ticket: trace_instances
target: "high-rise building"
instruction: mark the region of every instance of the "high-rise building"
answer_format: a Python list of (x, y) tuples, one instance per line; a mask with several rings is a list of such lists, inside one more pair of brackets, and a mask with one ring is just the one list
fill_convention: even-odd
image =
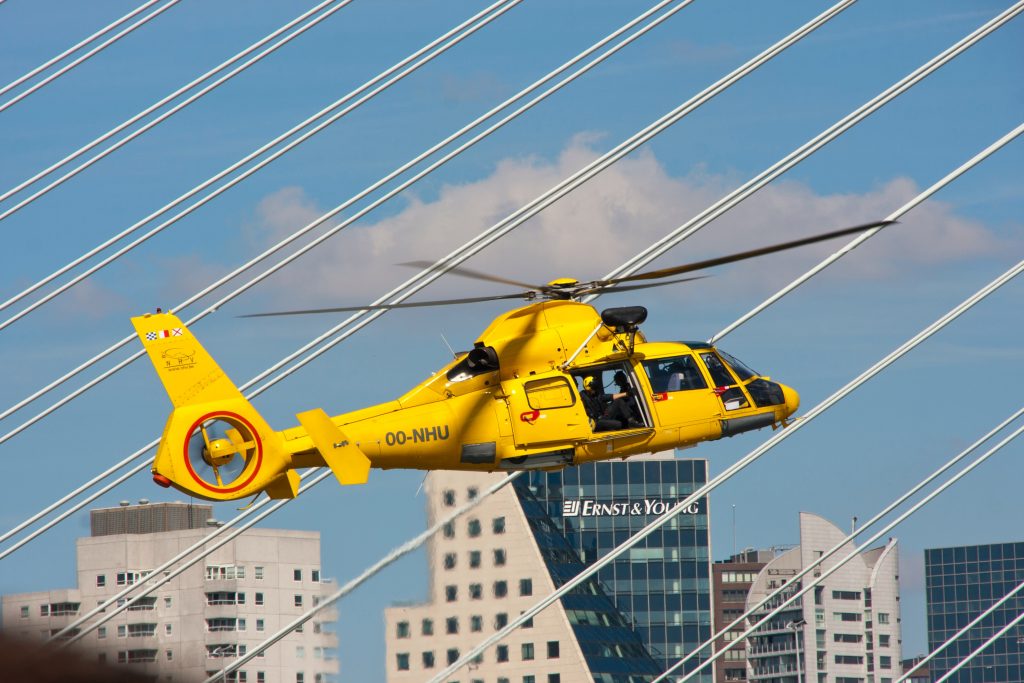
[(903, 660), (902, 665), (902, 676), (913, 670), (915, 671), (906, 679), (906, 683), (932, 683), (929, 664), (925, 664), (915, 670), (915, 668), (925, 656), (918, 656), (913, 658)]
[[(759, 572), (776, 554), (775, 550), (760, 550), (748, 549), (725, 560), (715, 562), (712, 567), (713, 577), (712, 587), (714, 608), (713, 630), (716, 634), (744, 614), (749, 590)], [(731, 647), (723, 657), (715, 662), (715, 681), (732, 683), (747, 681), (745, 642)], [(742, 622), (716, 641), (716, 651), (722, 649), (727, 643), (739, 638), (745, 627)]]
[[(748, 677), (751, 681), (782, 683), (892, 683), (900, 674), (901, 652), (897, 542), (891, 538), (885, 545), (858, 554), (810, 592), (795, 601), (749, 637), (747, 649)], [(753, 621), (762, 618), (800, 589), (804, 581), (791, 579), (805, 568), (814, 568), (808, 576), (818, 576), (830, 569), (855, 548), (850, 542), (823, 563), (820, 558), (846, 536), (840, 529), (820, 516), (800, 512), (800, 545), (776, 557), (759, 572), (748, 593), (747, 608), (752, 608), (777, 589), (784, 588), (782, 594), (752, 615)]]
[[(527, 471), (429, 543), (429, 596), (426, 604), (396, 606), (386, 610), (388, 680), (394, 683), (417, 680), (446, 666), (466, 648), (490, 634), (587, 567), (706, 481), (706, 460), (679, 460), (671, 456), (586, 464), (556, 472)], [(485, 653), (458, 678), (499, 683), (569, 683), (575, 681), (602, 683), (637, 683), (650, 680), (710, 637), (711, 611), (707, 508), (703, 499), (599, 572), (596, 579), (577, 588)], [(432, 522), (505, 476), (447, 472), (430, 474), (427, 479), (428, 517)]]
[[(925, 564), (928, 635), (929, 650), (933, 651), (976, 617), (1024, 581), (1024, 542), (929, 549), (925, 551)], [(997, 681), (1001, 683), (1021, 683), (1024, 679), (1024, 625), (1019, 623), (950, 677), (951, 683), (966, 683), (976, 681)], [(1024, 595), (1019, 594), (1011, 598), (931, 660), (930, 671), (935, 681), (1024, 611)]]
[[(216, 672), (317, 603), (334, 588), (321, 577), (319, 533), (315, 532), (252, 528), (79, 640), (77, 646), (102, 662), (127, 665), (160, 681), (197, 681)], [(3, 596), (3, 631), (13, 636), (47, 639), (128, 586), (144, 582), (153, 569), (217, 529), (210, 506), (181, 503), (141, 504), (92, 511), (92, 536), (77, 540), (77, 587)], [(301, 631), (292, 633), (228, 679), (248, 683), (320, 683), (338, 672), (336, 636), (329, 629), (337, 614), (327, 609)]]

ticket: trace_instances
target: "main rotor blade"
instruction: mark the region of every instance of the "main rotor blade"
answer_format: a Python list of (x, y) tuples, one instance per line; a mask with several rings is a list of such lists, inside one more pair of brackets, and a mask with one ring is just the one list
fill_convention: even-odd
[(499, 300), (518, 299), (531, 300), (536, 298), (536, 292), (530, 291), (513, 294), (475, 297), (456, 299), (425, 301), (406, 303), (370, 305), (339, 307), (260, 313), (240, 315), (239, 318), (249, 318), (343, 312), (350, 312), (366, 310), (387, 310), (405, 308), (412, 308), (477, 303)]
[[(529, 290), (544, 291), (547, 287), (522, 282), (458, 266), (448, 270), (447, 273), (467, 278), (487, 281), (519, 287)], [(428, 268), (434, 265), (434, 262), (428, 261), (411, 261), (398, 264), (397, 265), (420, 268)]]
[(576, 292), (576, 296), (582, 296), (595, 293), (600, 294), (625, 292), (663, 286), (702, 279), (711, 276), (693, 276), (695, 277), (682, 278), (660, 282), (635, 285), (617, 286), (612, 285), (604, 286), (587, 287)]
[(856, 226), (801, 239), (702, 261), (606, 280), (598, 280), (588, 284), (597, 287), (632, 281), (656, 279), (704, 269), (715, 266), (731, 263), (827, 240), (846, 235), (892, 224), (897, 221), (884, 220)]

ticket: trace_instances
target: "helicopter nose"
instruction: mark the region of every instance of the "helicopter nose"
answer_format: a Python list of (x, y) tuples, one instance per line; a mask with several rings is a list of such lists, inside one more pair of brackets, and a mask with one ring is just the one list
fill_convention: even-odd
[(785, 403), (785, 415), (788, 417), (795, 413), (799, 407), (800, 403), (800, 398), (798, 393), (792, 388), (786, 385), (782, 385)]

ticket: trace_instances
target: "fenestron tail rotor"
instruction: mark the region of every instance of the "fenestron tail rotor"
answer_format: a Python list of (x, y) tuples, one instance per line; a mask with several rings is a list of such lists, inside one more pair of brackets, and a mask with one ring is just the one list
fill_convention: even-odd
[[(563, 300), (575, 300), (587, 295), (630, 291), (696, 280), (706, 276), (679, 278), (663, 282), (646, 282), (642, 284), (624, 285), (631, 282), (659, 280), (713, 267), (750, 259), (889, 225), (897, 221), (878, 221), (777, 244), (686, 264), (613, 278), (581, 282), (566, 278), (552, 281), (546, 285), (537, 286), (500, 276), (460, 267), (447, 268), (448, 273), (461, 277), (527, 288), (519, 293), (403, 303), (337, 307), (248, 314), (239, 317), (262, 317), (370, 310), (383, 310), (451, 305), (513, 299), (532, 301), (538, 299)], [(435, 263), (427, 261), (411, 261), (399, 265), (421, 268), (432, 268)]]
[(222, 415), (198, 423), (187, 438), (188, 463), (196, 477), (210, 486), (220, 489), (229, 488), (240, 481), (250, 460), (256, 451), (257, 445), (253, 436), (245, 425), (237, 424)]

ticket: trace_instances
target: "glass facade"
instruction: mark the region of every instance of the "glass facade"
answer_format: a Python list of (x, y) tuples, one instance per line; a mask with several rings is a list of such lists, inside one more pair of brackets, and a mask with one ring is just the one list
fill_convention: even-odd
[[(1024, 582), (1024, 542), (1013, 543), (932, 549), (925, 550), (925, 557), (929, 650), (933, 651), (982, 612)], [(949, 679), (954, 683), (1024, 683), (1024, 622), (1011, 629)], [(953, 643), (930, 663), (932, 680), (939, 678), (1003, 627), (1024, 611), (1024, 590)]]
[[(585, 565), (590, 565), (707, 481), (707, 460), (661, 459), (637, 461), (588, 463), (556, 472), (528, 472), (514, 483), (542, 553), (555, 559), (547, 564), (557, 585), (574, 575)], [(619, 621), (641, 645), (642, 653), (636, 651), (629, 667), (634, 674), (663, 671), (711, 637), (709, 533), (706, 499), (702, 499), (601, 570), (589, 593), (609, 598)], [(613, 659), (593, 660), (586, 655), (596, 680), (619, 680), (626, 671), (618, 670), (616, 678), (598, 678), (600, 673), (617, 663)], [(573, 622), (575, 610), (565, 598), (564, 605)], [(699, 658), (687, 663), (686, 672), (696, 668)], [(711, 681), (711, 673), (705, 673), (698, 680)], [(628, 680), (651, 680), (649, 676)]]

